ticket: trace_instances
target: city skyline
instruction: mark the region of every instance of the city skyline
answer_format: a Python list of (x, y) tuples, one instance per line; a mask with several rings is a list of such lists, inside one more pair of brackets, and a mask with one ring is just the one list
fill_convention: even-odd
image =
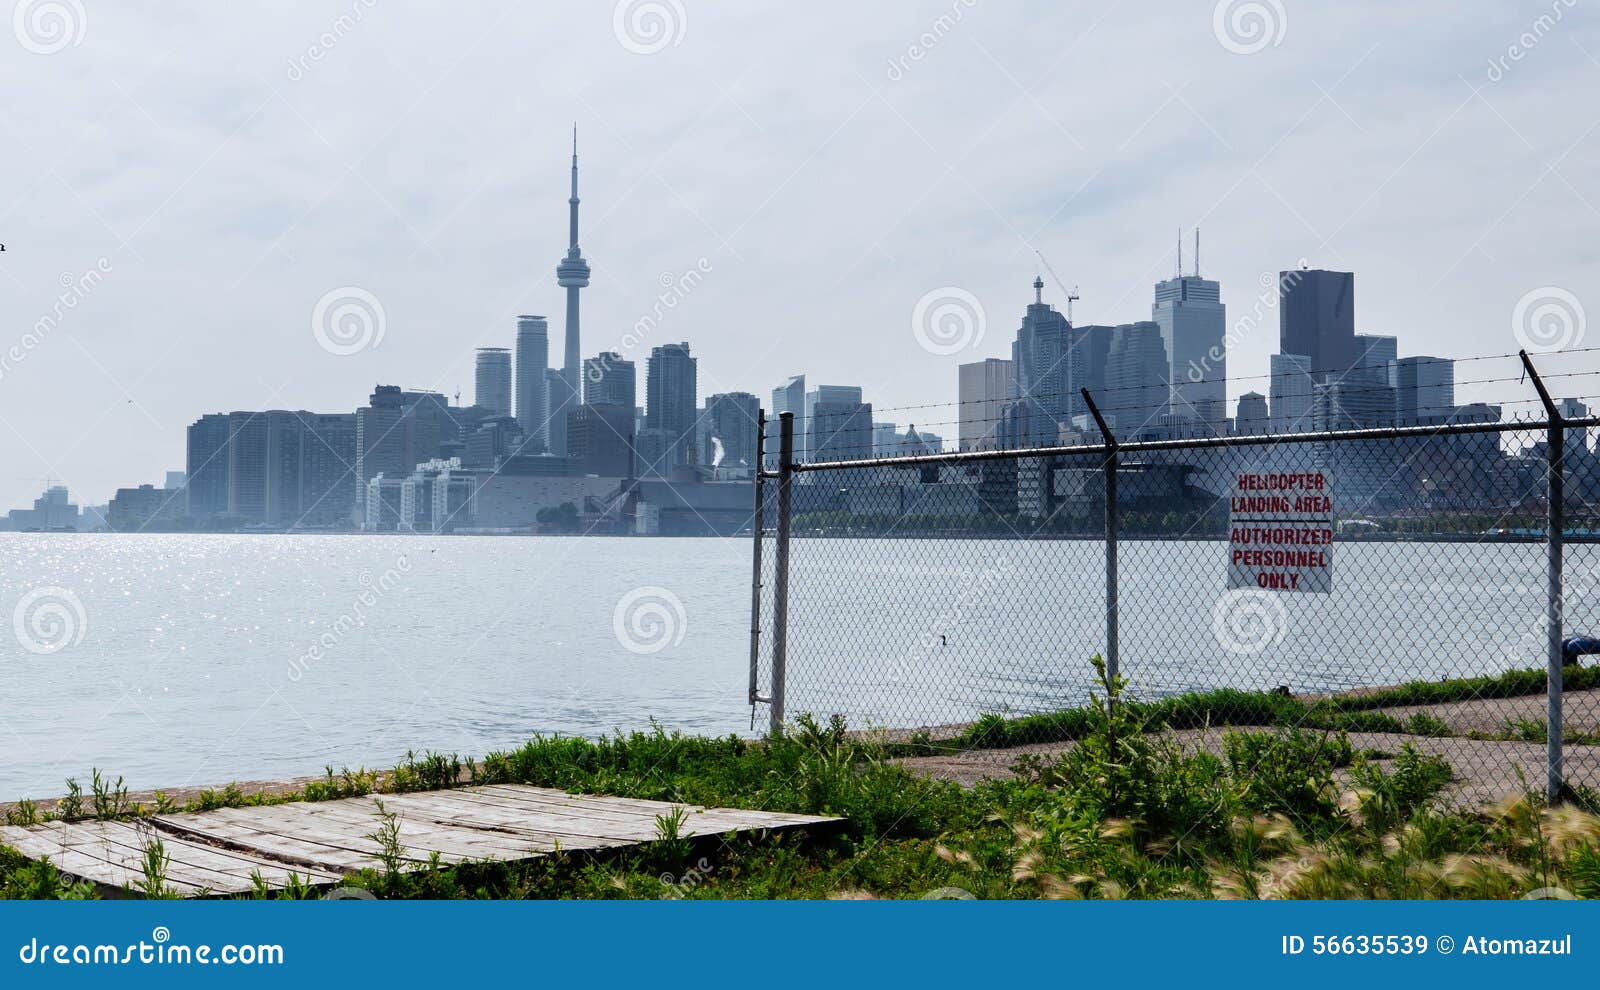
[[(554, 192), (574, 115), (583, 129), (591, 219), (583, 237), (601, 293), (584, 293), (584, 355), (620, 348), (631, 327), (659, 308), (663, 276), (707, 273), (627, 358), (643, 363), (653, 345), (688, 339), (700, 360), (701, 396), (744, 390), (763, 396), (788, 374), (862, 385), (876, 409), (954, 398), (956, 364), (1006, 355), (1022, 284), (1042, 269), (1059, 306), (1069, 285), (1083, 287), (1074, 323), (1116, 326), (1150, 319), (1149, 287), (1173, 270), (1171, 229), (1203, 225), (1208, 237), (1202, 277), (1221, 281), (1230, 324), (1253, 304), (1260, 278), (1299, 261), (1362, 275), (1361, 332), (1401, 336), (1408, 353), (1462, 355), (1514, 351), (1510, 320), (1521, 297), (1544, 286), (1563, 286), (1587, 303), (1598, 138), (1579, 126), (1566, 99), (1600, 77), (1595, 16), (1577, 7), (1525, 58), (1488, 72), (1529, 15), (1501, 10), (1437, 37), (1448, 8), (1353, 13), (1294, 8), (1279, 43), (1246, 55), (1211, 42), (1209, 12), (1173, 5), (1174, 28), (1116, 8), (1085, 24), (1043, 5), (1007, 10), (973, 7), (915, 59), (904, 56), (949, 4), (872, 13), (848, 46), (828, 38), (819, 20), (775, 8), (772, 22), (807, 53), (752, 60), (729, 25), (693, 13), (681, 43), (644, 55), (619, 45), (606, 11), (507, 12), (461, 67), (426, 58), (430, 20), (369, 17), (325, 57), (286, 70), (323, 26), (324, 13), (287, 6), (279, 23), (226, 40), (208, 12), (158, 44), (113, 11), (97, 10), (80, 46), (28, 60), (30, 102), (11, 112), (29, 147), (0, 166), (12, 190), (0, 295), (20, 334), (56, 308), (65, 272), (84, 290), (44, 341), (3, 373), (0, 438), (13, 471), (0, 505), (28, 505), (50, 473), (88, 504), (182, 464), (182, 428), (201, 412), (239, 408), (350, 409), (376, 382), (470, 392), (476, 346), (505, 346), (517, 312), (555, 313), (563, 298), (548, 260), (566, 213)], [(918, 298), (946, 284), (967, 289), (986, 310), (985, 336), (953, 358), (917, 349), (909, 319)], [(385, 329), (378, 344), (341, 357), (314, 340), (309, 317), (327, 292), (357, 286), (381, 303)], [(1270, 327), (1229, 348), (1230, 380), (1264, 374), (1278, 343)], [(535, 67), (517, 56), (535, 26), (573, 39)], [(1182, 47), (1189, 58), (1169, 77), (1114, 68), (1135, 50), (1159, 62)], [(514, 78), (549, 100), (512, 95), (504, 112), (462, 114)], [(237, 98), (226, 113), (183, 95), (225, 78)], [(114, 55), (148, 46), (186, 56), (155, 70)], [(1411, 49), (1426, 47), (1438, 78), (1416, 79)], [(961, 100), (933, 99), (955, 78), (969, 80)], [(1107, 85), (1124, 94), (1113, 106), (1085, 96)], [(397, 87), (396, 61), (414, 65), (417, 82)], [(804, 91), (808, 109), (784, 114)]]

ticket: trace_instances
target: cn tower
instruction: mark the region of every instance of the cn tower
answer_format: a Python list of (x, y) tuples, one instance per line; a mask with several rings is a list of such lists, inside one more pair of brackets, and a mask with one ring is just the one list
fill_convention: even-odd
[(571, 192), (569, 200), (569, 247), (566, 255), (557, 267), (558, 284), (567, 290), (563, 376), (571, 390), (569, 401), (576, 406), (579, 396), (581, 359), (580, 336), (580, 290), (589, 285), (590, 269), (580, 251), (578, 236), (578, 219), (579, 205), (576, 125), (574, 123), (571, 174)]

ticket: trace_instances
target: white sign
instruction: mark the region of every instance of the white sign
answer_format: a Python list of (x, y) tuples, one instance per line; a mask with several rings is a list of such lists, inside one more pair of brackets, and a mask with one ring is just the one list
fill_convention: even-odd
[(1241, 472), (1235, 476), (1230, 511), (1228, 587), (1291, 592), (1330, 593), (1332, 588), (1331, 567), (1335, 528), (1332, 499), (1332, 480), (1325, 471), (1316, 470), (1303, 472)]

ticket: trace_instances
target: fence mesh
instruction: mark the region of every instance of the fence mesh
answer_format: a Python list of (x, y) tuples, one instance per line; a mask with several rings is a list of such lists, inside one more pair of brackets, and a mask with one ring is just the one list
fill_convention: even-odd
[[(1543, 423), (1512, 428), (1452, 428), (1349, 439), (1309, 435), (1122, 446), (1116, 457), (1117, 660), (1128, 700), (1149, 705), (1190, 744), (1217, 750), (1228, 727), (1291, 726), (1346, 733), (1352, 744), (1382, 759), (1408, 745), (1446, 758), (1457, 773), (1452, 796), (1474, 804), (1545, 785), (1548, 448)], [(787, 717), (843, 715), (851, 727), (958, 751), (984, 749), (1070, 745), (1078, 711), (1101, 692), (1090, 658), (1107, 655), (1106, 449), (1087, 447), (1008, 452), (991, 459), (892, 459), (799, 465), (793, 474), (787, 636)], [(1243, 511), (1232, 501), (1239, 476), (1277, 476), (1321, 472), (1330, 484), (1328, 592), (1228, 586)], [(1589, 450), (1587, 424), (1566, 430), (1564, 627), (1566, 636), (1600, 635), (1600, 460)], [(1574, 788), (1600, 788), (1600, 698), (1593, 658), (1577, 657), (1565, 668), (1565, 780)], [(777, 480), (767, 478), (758, 682), (771, 685)]]

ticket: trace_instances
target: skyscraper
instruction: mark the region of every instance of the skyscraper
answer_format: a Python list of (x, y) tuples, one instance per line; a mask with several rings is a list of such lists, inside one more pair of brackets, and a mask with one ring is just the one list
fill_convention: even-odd
[(702, 461), (707, 465), (731, 469), (754, 469), (757, 465), (756, 443), (757, 437), (757, 419), (760, 409), (760, 400), (754, 394), (743, 392), (713, 394), (706, 400), (705, 421), (707, 442)]
[(1355, 365), (1356, 349), (1354, 326), (1354, 274), (1349, 272), (1303, 269), (1280, 272), (1279, 287), (1280, 353), (1302, 355), (1309, 359), (1309, 370), (1316, 381), (1325, 381), (1329, 375), (1342, 373)]
[(545, 379), (546, 408), (544, 418), (546, 425), (546, 450), (554, 456), (565, 456), (566, 444), (566, 425), (568, 414), (580, 406), (571, 395), (564, 369), (547, 368)]
[(861, 390), (855, 387), (823, 386), (807, 396), (808, 452), (812, 463), (869, 458), (874, 453), (874, 436), (871, 404), (863, 402)]
[(1116, 327), (1107, 325), (1073, 326), (1069, 332), (1071, 351), (1069, 363), (1073, 376), (1068, 384), (1068, 407), (1073, 416), (1087, 415), (1088, 411), (1079, 390), (1088, 389), (1092, 395), (1098, 395), (1106, 389), (1106, 367)]
[(1159, 326), (1167, 356), (1166, 378), (1169, 383), (1169, 410), (1172, 416), (1195, 419), (1213, 425), (1222, 423), (1226, 416), (1226, 310), (1220, 299), (1219, 282), (1199, 277), (1197, 232), (1195, 267), (1193, 276), (1178, 275), (1155, 286), (1152, 320)]
[(689, 463), (693, 456), (692, 450), (697, 418), (697, 361), (691, 356), (689, 344), (685, 342), (676, 344), (664, 344), (653, 348), (647, 364), (647, 429), (660, 431), (663, 449), (660, 463), (653, 466), (663, 475), (672, 468)]
[(628, 478), (633, 465), (633, 450), (634, 420), (631, 406), (606, 403), (587, 403), (568, 413), (568, 458), (576, 463), (581, 473), (603, 477)]
[(1167, 415), (1170, 397), (1166, 376), (1169, 363), (1160, 327), (1151, 320), (1117, 326), (1113, 337), (1107, 361), (1105, 398), (1096, 400), (1102, 412), (1127, 439), (1132, 439)]
[(548, 364), (548, 326), (545, 317), (536, 315), (523, 315), (518, 317), (516, 344), (516, 416), (526, 439), (526, 453), (544, 453), (547, 449), (548, 434), (545, 421), (548, 414), (546, 379)]
[(806, 380), (804, 374), (791, 377), (778, 387), (773, 389), (766, 456), (769, 468), (776, 468), (778, 454), (780, 416), (784, 412), (790, 412), (795, 416), (793, 446), (796, 460), (803, 462), (807, 459), (805, 440), (807, 429), (805, 420)]
[(1274, 354), (1270, 359), (1269, 395), (1272, 425), (1275, 432), (1304, 432), (1312, 427), (1312, 402), (1314, 379), (1311, 373), (1311, 358), (1296, 354)]
[(186, 480), (187, 514), (197, 520), (225, 513), (228, 507), (228, 461), (229, 415), (220, 413), (203, 415), (187, 428)]
[(477, 348), (476, 357), (474, 403), (490, 411), (496, 416), (510, 416), (512, 412), (512, 357), (509, 349), (494, 347)]
[(591, 405), (606, 404), (626, 406), (631, 409), (637, 404), (636, 370), (634, 362), (626, 360), (618, 352), (604, 352), (584, 361), (583, 403)]
[(1397, 417), (1400, 426), (1439, 423), (1452, 416), (1455, 410), (1454, 375), (1454, 362), (1449, 359), (1421, 356), (1399, 358), (1395, 363), (1392, 381), (1396, 389)]
[(1238, 400), (1234, 432), (1239, 435), (1263, 434), (1269, 431), (1270, 421), (1267, 397), (1258, 392), (1251, 391), (1243, 394)]
[(1005, 359), (989, 358), (984, 360), (960, 365), (958, 369), (958, 392), (959, 408), (958, 440), (960, 451), (993, 449), (997, 443), (1002, 412), (1007, 398), (1013, 373), (1012, 362)]
[(590, 269), (579, 248), (578, 225), (579, 210), (577, 138), (574, 124), (571, 172), (571, 190), (569, 200), (569, 249), (557, 268), (558, 284), (566, 289), (566, 318), (562, 374), (563, 384), (547, 400), (549, 417), (552, 424), (558, 424), (550, 448), (557, 456), (565, 455), (565, 428), (567, 411), (578, 404), (580, 392), (580, 290), (589, 285)]
[(1033, 284), (1037, 298), (1027, 308), (1012, 349), (1013, 375), (1012, 398), (1028, 408), (1027, 422), (1030, 435), (1022, 440), (1031, 443), (1056, 443), (1061, 425), (1069, 422), (1071, 410), (1069, 398), (1072, 375), (1069, 325), (1064, 316), (1042, 300), (1043, 280), (1037, 276)]
[(1392, 366), (1397, 360), (1397, 338), (1393, 336), (1369, 334), (1357, 334), (1355, 338), (1355, 356), (1351, 366), (1353, 370), (1368, 372), (1373, 376), (1387, 380), (1392, 377)]

